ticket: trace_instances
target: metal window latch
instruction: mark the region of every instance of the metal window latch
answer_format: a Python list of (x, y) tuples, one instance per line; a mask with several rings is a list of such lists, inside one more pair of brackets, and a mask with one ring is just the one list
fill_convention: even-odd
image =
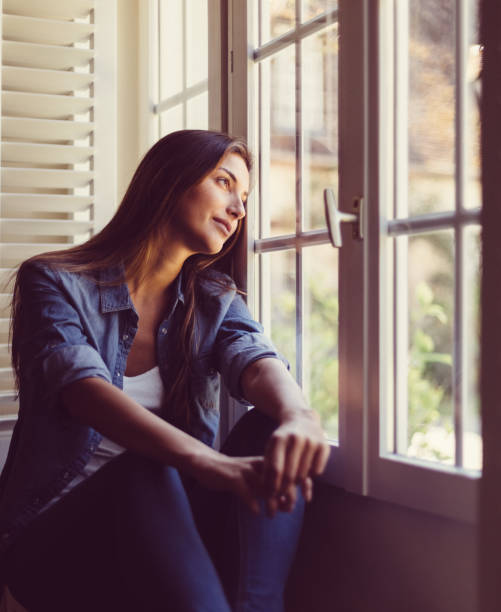
[(353, 238), (359, 240), (363, 240), (363, 197), (358, 197), (354, 199), (353, 206), (353, 213), (346, 213), (339, 210), (336, 204), (334, 194), (332, 189), (326, 188), (324, 191), (324, 198), (325, 214), (330, 241), (335, 248), (339, 248), (342, 246), (341, 223), (348, 222), (353, 224)]

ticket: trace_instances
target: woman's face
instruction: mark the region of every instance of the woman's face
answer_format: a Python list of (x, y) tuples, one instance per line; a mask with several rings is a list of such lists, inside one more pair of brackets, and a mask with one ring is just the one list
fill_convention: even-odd
[(180, 243), (192, 254), (216, 254), (221, 250), (225, 242), (235, 233), (239, 220), (245, 216), (245, 208), (249, 187), (249, 173), (245, 163), (241, 156), (235, 153), (228, 153), (220, 161), (216, 167), (199, 183), (190, 188), (183, 196), (174, 218), (172, 227), (175, 241)]

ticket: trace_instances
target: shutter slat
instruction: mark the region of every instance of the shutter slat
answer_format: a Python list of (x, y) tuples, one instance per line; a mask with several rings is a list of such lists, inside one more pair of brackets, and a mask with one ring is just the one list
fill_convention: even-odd
[(69, 45), (87, 40), (94, 31), (94, 26), (90, 24), (43, 19), (32, 17), (12, 15), (4, 14), (2, 26), (4, 39), (20, 42), (29, 42), (38, 44), (55, 45)]
[(1, 161), (48, 164), (72, 164), (84, 162), (89, 160), (93, 153), (93, 149), (90, 147), (63, 145), (8, 142), (2, 142), (1, 149)]
[[(13, 289), (14, 280), (13, 273), (13, 269), (4, 268), (0, 268), (0, 292), (12, 293)], [(0, 341), (0, 350), (3, 345), (2, 345)]]
[(9, 393), (0, 393), (0, 416), (4, 417), (5, 421), (11, 422), (13, 415), (17, 414), (19, 408), (19, 404), (17, 398), (17, 394), (11, 392)]
[(83, 18), (87, 17), (94, 6), (94, 0), (28, 0), (3, 0), (2, 7), (4, 13), (29, 16), (52, 19), (66, 19)]
[(73, 188), (87, 186), (93, 177), (93, 173), (89, 171), (63, 170), (42, 169), (20, 168), (2, 168), (2, 185), (7, 188), (17, 187), (50, 188)]
[(44, 45), (31, 43), (8, 41), (4, 40), (2, 44), (2, 61), (4, 65), (21, 66), (36, 68), (60, 70), (68, 70), (78, 66), (87, 66), (93, 57), (94, 53), (92, 50), (72, 47), (64, 47), (53, 45)]
[(53, 120), (30, 118), (2, 117), (2, 137), (16, 139), (25, 139), (35, 141), (51, 142), (58, 141), (70, 141), (83, 139), (89, 136), (94, 130), (94, 124), (90, 122), (63, 120)]
[[(39, 243), (20, 242), (16, 243), (10, 243), (0, 244), (0, 267), (5, 268), (15, 268), (26, 259), (44, 252), (64, 249), (71, 245), (60, 243)], [(3, 342), (1, 333), (2, 329), (0, 324), (0, 342)]]
[(0, 344), (0, 367), (10, 367), (10, 360), (11, 362), (10, 356), (9, 345), (7, 344)]
[(1, 202), (2, 218), (15, 218), (23, 213), (51, 213), (73, 213), (87, 209), (93, 202), (92, 196), (86, 196), (51, 194), (26, 194), (0, 194)]
[(92, 108), (93, 102), (92, 98), (69, 96), (63, 96), (18, 92), (2, 91), (2, 112), (7, 115), (14, 116), (61, 119), (68, 116), (87, 112)]
[(26, 92), (56, 94), (66, 94), (73, 91), (87, 88), (93, 83), (93, 75), (88, 73), (81, 73), (57, 70), (48, 70), (20, 67), (4, 66), (2, 69), (2, 89)]
[(0, 342), (3, 343), (8, 343), (9, 337), (9, 332), (10, 318), (8, 319), (0, 319)]
[[(7, 293), (0, 293), (0, 318), (9, 318), (10, 314), (10, 305), (12, 296)], [(0, 367), (0, 379), (1, 377), (1, 369)]]
[(47, 236), (73, 236), (85, 234), (91, 230), (93, 225), (91, 221), (60, 220), (44, 219), (38, 219), (34, 220), (26, 219), (2, 219), (0, 230), (0, 236), (4, 241), (7, 236), (22, 235)]
[[(0, 369), (0, 390), (6, 392), (4, 391), (9, 391), (13, 394), (15, 386), (13, 373), (10, 367), (4, 367)], [(7, 316), (9, 316), (10, 307), (5, 311)]]

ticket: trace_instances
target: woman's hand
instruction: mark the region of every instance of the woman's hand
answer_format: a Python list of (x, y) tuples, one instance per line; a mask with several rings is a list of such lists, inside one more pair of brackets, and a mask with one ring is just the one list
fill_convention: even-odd
[(278, 421), (279, 425), (272, 435), (265, 451), (263, 483), (269, 516), (273, 516), (277, 510), (290, 511), (295, 506), (298, 484), (307, 502), (312, 499), (313, 485), (312, 477), (321, 474), (325, 468), (330, 451), (326, 437), (321, 427), (319, 415), (309, 409), (301, 390), (281, 361), (275, 358), (263, 358), (250, 364), (242, 373), (241, 384), (245, 396), (256, 408)]
[(272, 434), (265, 451), (263, 479), (266, 493), (268, 515), (273, 516), (277, 510), (290, 511), (294, 508), (297, 497), (297, 487), (299, 484), (306, 502), (311, 501), (313, 492), (313, 484), (312, 477), (321, 474), (325, 468), (330, 451), (325, 435), (321, 427), (318, 415), (310, 410), (302, 410), (291, 413)]
[(209, 454), (195, 457), (190, 467), (190, 472), (200, 484), (211, 490), (231, 491), (239, 497), (254, 514), (259, 514), (260, 508), (258, 500), (263, 498), (264, 494), (262, 483), (262, 478), (264, 463), (263, 457), (231, 457), (214, 451)]

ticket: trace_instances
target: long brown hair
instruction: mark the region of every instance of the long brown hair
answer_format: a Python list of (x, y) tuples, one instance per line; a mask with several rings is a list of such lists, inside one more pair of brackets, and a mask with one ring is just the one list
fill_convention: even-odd
[[(122, 265), (126, 271), (124, 279), (116, 279), (120, 283), (135, 278), (140, 282), (159, 253), (158, 245), (162, 239), (162, 230), (175, 213), (183, 195), (212, 171), (226, 153), (235, 153), (241, 156), (250, 172), (252, 165), (251, 156), (244, 141), (220, 132), (200, 130), (182, 130), (163, 137), (147, 152), (138, 167), (115, 215), (101, 231), (84, 243), (67, 249), (38, 255), (28, 261), (37, 260), (66, 270), (85, 274), (96, 278), (99, 271)], [(183, 268), (183, 285), (186, 309), (179, 336), (178, 354), (183, 357), (174, 365), (174, 383), (170, 389), (166, 389), (164, 404), (189, 418), (190, 401), (188, 384), (194, 350), (195, 312), (195, 291), (197, 280), (204, 271), (214, 266), (231, 273), (231, 250), (238, 240), (242, 227), (240, 221), (237, 230), (219, 253), (211, 256), (197, 255), (188, 258)], [(18, 387), (21, 366), (19, 348), (22, 308), (18, 283), (25, 262), (20, 266), (14, 285), (10, 333), (12, 362)], [(221, 290), (228, 290), (233, 286), (230, 281), (221, 280)]]

